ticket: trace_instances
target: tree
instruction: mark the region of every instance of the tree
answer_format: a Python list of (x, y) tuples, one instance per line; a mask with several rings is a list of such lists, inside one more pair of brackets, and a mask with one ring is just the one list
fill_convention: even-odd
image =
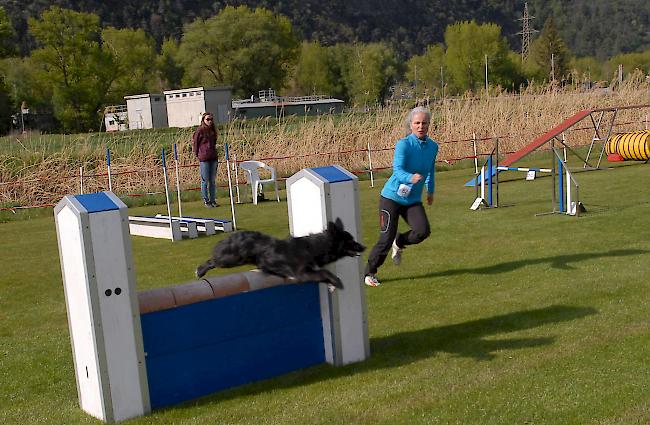
[(573, 58), (570, 64), (572, 71), (576, 76), (580, 80), (589, 82), (602, 80), (604, 77), (603, 68), (603, 64), (598, 61), (594, 56), (588, 56), (590, 57)]
[(445, 50), (442, 44), (429, 45), (424, 54), (412, 57), (406, 62), (407, 70), (405, 75), (408, 81), (413, 82), (416, 92), (416, 96), (434, 96), (432, 95), (442, 96), (442, 87), (444, 76), (444, 58)]
[(3, 58), (14, 55), (16, 53), (15, 42), (16, 33), (6, 12), (4, 7), (0, 6), (0, 58)]
[(124, 95), (131, 95), (149, 92), (154, 86), (156, 82), (156, 58), (155, 41), (141, 29), (118, 29), (110, 27), (102, 30), (102, 49), (113, 58), (115, 75), (110, 90), (111, 97), (110, 102), (123, 102)]
[(501, 35), (501, 29), (498, 25), (489, 23), (480, 25), (473, 21), (465, 21), (448, 26), (444, 36), (447, 49), (444, 58), (444, 62), (448, 77), (448, 84), (452, 92), (458, 93), (467, 90), (475, 92), (485, 85), (485, 61), (487, 55), (488, 65), (488, 79), (493, 84), (510, 85), (510, 75), (515, 69), (508, 55), (508, 49), (506, 41)]
[(174, 38), (166, 38), (162, 43), (160, 55), (156, 58), (159, 79), (157, 91), (161, 92), (165, 90), (180, 88), (184, 71), (184, 69), (181, 65), (178, 60), (179, 43)]
[(330, 48), (321, 45), (315, 41), (302, 43), (300, 56), (296, 67), (295, 78), (296, 85), (302, 94), (325, 94), (339, 96), (342, 94), (342, 86), (340, 83), (340, 72)]
[(543, 76), (551, 81), (558, 80), (569, 73), (568, 67), (570, 59), (570, 53), (559, 33), (554, 23), (552, 16), (547, 19), (539, 36), (532, 44), (531, 48), (533, 61), (539, 68)]
[(294, 66), (298, 54), (299, 42), (288, 19), (261, 8), (253, 10), (245, 6), (235, 7), (227, 6), (218, 15), (206, 20), (197, 20), (186, 27), (180, 44), (179, 59), (185, 68), (184, 83), (188, 85), (230, 85), (237, 96), (247, 97), (261, 89), (273, 88), (280, 90), (285, 86), (289, 72)]
[(383, 104), (387, 97), (390, 86), (394, 83), (400, 74), (399, 63), (396, 52), (391, 47), (384, 43), (369, 43), (371, 44), (335, 45), (336, 61), (341, 70), (342, 77), (346, 90), (351, 101), (359, 105), (366, 105)]
[(631, 53), (617, 55), (608, 60), (605, 67), (607, 73), (606, 78), (610, 79), (616, 76), (619, 65), (622, 65), (624, 74), (626, 77), (637, 70), (639, 70), (647, 75), (650, 74), (650, 49), (643, 52)]
[(101, 50), (99, 43), (99, 19), (97, 15), (77, 12), (53, 6), (42, 14), (41, 19), (29, 18), (29, 31), (41, 47), (32, 53), (32, 58), (39, 68), (38, 78), (47, 80), (52, 88), (52, 103), (55, 116), (61, 121), (64, 131), (82, 131), (99, 127), (100, 109), (103, 105), (115, 71), (113, 59), (109, 53)]
[(13, 113), (18, 112), (22, 103), (26, 102), (31, 111), (47, 112), (51, 112), (52, 86), (48, 80), (38, 76), (42, 71), (39, 70), (40, 65), (31, 57), (24, 58), (7, 58), (2, 61), (2, 72), (5, 82), (13, 101)]
[[(12, 112), (12, 105), (16, 100), (12, 98), (10, 89), (7, 84), (6, 72), (0, 72), (0, 133), (4, 133), (10, 128), (10, 124)], [(13, 55), (16, 51), (14, 42), (15, 36), (15, 31), (4, 8), (0, 5), (0, 59)]]

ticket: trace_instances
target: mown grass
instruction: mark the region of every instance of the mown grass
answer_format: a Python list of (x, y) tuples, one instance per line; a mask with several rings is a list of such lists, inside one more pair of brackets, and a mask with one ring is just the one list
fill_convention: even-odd
[[(427, 208), (433, 233), (422, 245), (406, 249), (401, 267), (387, 263), (380, 269), (381, 287), (367, 289), (371, 354), (367, 361), (339, 368), (323, 365), (200, 398), (126, 423), (131, 424), (579, 424), (644, 424), (650, 422), (650, 321), (647, 298), (650, 288), (646, 273), (650, 255), (650, 206), (648, 165), (625, 164), (617, 169), (576, 174), (587, 213), (577, 218), (560, 215), (534, 216), (552, 209), (549, 178), (510, 181), (500, 185), (501, 208), (470, 212), (474, 191), (462, 186), (470, 177), (468, 170), (439, 173), (435, 204)], [(0, 295), (0, 421), (5, 424), (99, 424), (78, 408), (54, 223), (51, 217), (0, 224), (3, 253)], [(207, 256), (212, 245), (225, 235), (174, 242), (133, 237), (133, 244), (138, 290), (191, 281), (194, 267)], [(281, 236), (288, 234), (287, 205), (284, 201), (238, 205), (238, 226)], [(370, 247), (377, 240), (376, 202), (382, 180), (373, 190), (367, 181), (359, 183), (364, 242)], [(228, 216), (227, 207), (208, 210), (195, 202), (183, 205), (186, 214)], [(134, 214), (160, 213), (162, 207), (149, 206), (131, 209)]]

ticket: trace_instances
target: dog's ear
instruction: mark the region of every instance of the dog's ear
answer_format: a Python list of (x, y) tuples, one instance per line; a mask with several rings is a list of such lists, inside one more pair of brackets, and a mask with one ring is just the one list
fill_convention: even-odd
[(338, 229), (342, 231), (344, 230), (344, 226), (342, 221), (339, 216), (337, 218), (334, 224)]

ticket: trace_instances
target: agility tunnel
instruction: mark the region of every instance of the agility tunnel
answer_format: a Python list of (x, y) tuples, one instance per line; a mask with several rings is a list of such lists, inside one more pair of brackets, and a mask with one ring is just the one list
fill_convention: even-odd
[[(151, 410), (189, 400), (228, 388), (272, 377), (324, 362), (338, 366), (365, 360), (369, 355), (367, 314), (361, 257), (346, 257), (326, 267), (343, 281), (344, 288), (330, 291), (327, 285), (314, 282), (296, 283), (255, 271), (198, 280), (137, 293), (127, 206), (110, 191), (91, 194), (65, 196), (54, 210), (79, 405), (87, 413), (106, 422), (116, 422), (148, 414)], [(297, 237), (324, 231), (328, 222), (340, 218), (349, 233), (361, 241), (357, 177), (338, 166), (303, 169), (287, 180), (290, 232)]]
[[(650, 130), (642, 130), (633, 132), (621, 133), (610, 136), (605, 146), (605, 151), (609, 160), (648, 160), (650, 157)], [(620, 159), (615, 156), (620, 156)]]

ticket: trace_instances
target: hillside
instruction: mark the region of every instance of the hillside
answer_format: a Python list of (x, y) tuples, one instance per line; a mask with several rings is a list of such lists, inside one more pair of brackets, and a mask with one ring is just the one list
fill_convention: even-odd
[[(450, 2), (441, 0), (361, 0), (354, 2), (342, 0), (319, 1), (315, 0), (259, 1), (246, 0), (201, 2), (185, 0), (116, 0), (109, 2), (94, 0), (71, 1), (67, 0), (1, 0), (0, 5), (5, 7), (18, 33), (22, 52), (27, 53), (33, 45), (27, 33), (27, 19), (52, 5), (99, 14), (104, 26), (143, 28), (160, 43), (166, 37), (180, 38), (183, 26), (199, 17), (206, 18), (214, 15), (227, 5), (247, 5), (251, 7), (264, 7), (288, 16), (302, 38), (330, 45), (340, 42), (363, 42), (386, 41), (396, 45), (404, 58), (422, 52), (427, 45), (443, 41), (445, 27), (454, 22), (473, 19), (480, 23), (489, 22), (499, 23), (513, 50), (519, 50), (521, 43), (519, 33), (524, 0), (456, 0), (451, 7)], [(533, 28), (541, 29), (546, 18), (553, 14), (563, 37), (574, 52), (580, 56), (589, 55), (610, 56), (617, 53), (634, 51), (650, 46), (650, 3), (645, 0), (585, 0), (559, 1), (533, 0), (528, 3), (531, 14), (537, 18), (530, 23)]]

